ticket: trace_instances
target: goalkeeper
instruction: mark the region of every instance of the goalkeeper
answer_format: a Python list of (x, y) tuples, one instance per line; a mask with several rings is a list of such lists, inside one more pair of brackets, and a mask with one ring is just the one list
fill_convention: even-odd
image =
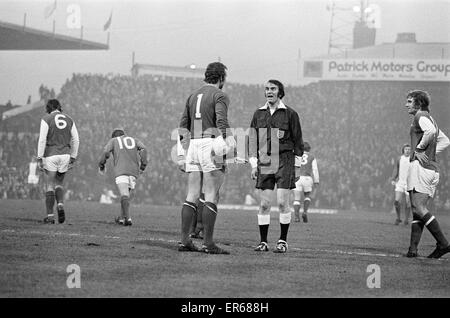
[[(224, 180), (225, 168), (225, 161), (216, 159), (230, 152), (234, 153), (236, 142), (233, 136), (227, 134), (230, 128), (227, 117), (229, 102), (228, 96), (222, 90), (226, 80), (226, 66), (219, 62), (213, 62), (208, 65), (205, 72), (204, 85), (197, 89), (188, 97), (179, 127), (179, 133), (182, 146), (186, 151), (186, 171), (188, 175), (188, 193), (181, 210), (181, 240), (178, 250), (182, 252), (202, 252), (210, 254), (229, 254), (229, 252), (216, 245), (213, 238), (213, 233), (217, 215), (218, 192)], [(203, 244), (200, 249), (194, 244), (189, 236), (193, 217), (197, 213), (198, 207), (196, 203), (203, 189), (205, 197), (204, 207), (201, 212), (204, 230)]]

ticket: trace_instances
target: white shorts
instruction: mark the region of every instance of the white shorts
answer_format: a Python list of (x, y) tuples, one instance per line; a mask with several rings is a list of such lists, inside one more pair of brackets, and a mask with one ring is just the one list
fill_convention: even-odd
[(224, 163), (216, 163), (213, 157), (212, 150), (213, 138), (201, 138), (197, 139), (191, 139), (187, 152), (186, 157), (186, 172), (195, 172), (193, 171), (210, 172), (216, 170), (220, 170), (224, 168)]
[(135, 189), (136, 181), (136, 177), (132, 176), (124, 175), (122, 175), (115, 178), (116, 185), (117, 184), (122, 183), (126, 183), (130, 189)]
[(408, 194), (407, 189), (407, 185), (406, 181), (398, 181), (395, 185), (395, 192), (400, 192)]
[(313, 178), (309, 176), (300, 176), (299, 180), (295, 183), (296, 188), (293, 190), (305, 192), (311, 192), (313, 188)]
[(439, 181), (439, 173), (433, 170), (423, 168), (417, 160), (416, 160), (411, 163), (409, 170), (407, 181), (407, 190), (409, 191), (414, 190), (420, 193), (428, 194), (431, 197), (433, 197), (437, 186)]
[(47, 157), (42, 158), (43, 165), (45, 170), (54, 172), (56, 171), (60, 173), (64, 173), (68, 171), (69, 164), (70, 160), (70, 155), (68, 154), (64, 154), (62, 155), (55, 155)]
[(29, 175), (28, 178), (28, 184), (35, 184), (35, 185), (39, 183), (39, 176), (35, 175)]

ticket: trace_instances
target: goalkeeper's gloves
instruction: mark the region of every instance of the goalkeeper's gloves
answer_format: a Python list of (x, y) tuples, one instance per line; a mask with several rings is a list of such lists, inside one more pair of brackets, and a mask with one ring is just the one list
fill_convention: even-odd
[(105, 165), (100, 164), (98, 170), (98, 172), (102, 175), (104, 175), (105, 171)]
[(177, 164), (179, 169), (183, 172), (187, 171), (186, 170), (186, 163), (185, 156), (181, 155), (179, 156), (178, 157)]

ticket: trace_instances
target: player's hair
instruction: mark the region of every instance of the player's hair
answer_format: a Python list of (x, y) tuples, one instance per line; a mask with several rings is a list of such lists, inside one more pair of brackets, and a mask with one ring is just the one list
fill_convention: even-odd
[(311, 150), (311, 147), (309, 143), (305, 141), (304, 143), (303, 141), (304, 147), (303, 146), (304, 151), (310, 152), (309, 151)]
[(412, 147), (408, 144), (405, 144), (403, 145), (401, 150), (402, 154), (404, 154), (405, 148), (408, 147)]
[(204, 81), (207, 83), (212, 84), (216, 84), (221, 80), (225, 80), (227, 67), (223, 64), (219, 62), (213, 62), (208, 65), (205, 72), (205, 77)]
[(124, 129), (122, 128), (114, 128), (113, 132), (112, 133), (111, 138), (114, 138), (125, 135)]
[(49, 99), (46, 105), (46, 112), (49, 113), (50, 113), (55, 110), (59, 110), (61, 112), (62, 110), (60, 102), (56, 99)]
[(268, 79), (268, 83), (271, 83), (277, 86), (278, 88), (278, 96), (281, 100), (285, 95), (284, 85), (279, 81), (274, 79), (270, 79), (269, 81)]
[(413, 90), (408, 92), (407, 98), (413, 98), (414, 100), (414, 105), (415, 105), (419, 106), (421, 110), (428, 111), (429, 111), (429, 106), (431, 98), (428, 92), (420, 90)]

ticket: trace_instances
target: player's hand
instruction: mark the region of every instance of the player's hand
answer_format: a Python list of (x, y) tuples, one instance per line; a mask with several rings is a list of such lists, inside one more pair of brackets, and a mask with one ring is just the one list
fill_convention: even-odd
[(45, 168), (44, 170), (43, 160), (42, 158), (38, 158), (37, 161), (37, 163), (39, 171), (44, 172)]
[(183, 156), (179, 156), (177, 163), (178, 167), (179, 170), (183, 172), (186, 172), (186, 164), (185, 157)]
[(257, 168), (252, 168), (251, 175), (252, 180), (256, 180), (257, 178), (258, 172)]
[(427, 164), (429, 160), (428, 157), (425, 152), (419, 152), (415, 151), (414, 154), (415, 158), (418, 160), (421, 165)]
[(105, 173), (105, 168), (103, 167), (104, 168), (99, 167), (98, 169), (98, 173), (101, 175), (104, 175)]
[(296, 168), (299, 168), (302, 164), (302, 156), (299, 156), (295, 155), (295, 164), (294, 164)]
[(314, 184), (311, 195), (311, 199), (315, 200), (314, 199), (316, 198), (317, 190), (319, 186), (319, 183), (314, 183)]
[(295, 182), (297, 182), (300, 178), (300, 168), (296, 166), (295, 167)]
[(233, 136), (230, 136), (226, 137), (225, 141), (228, 148), (229, 149), (235, 149), (237, 145), (236, 142), (235, 137)]
[(139, 170), (139, 173), (140, 175), (143, 174), (146, 168), (146, 165), (142, 165), (141, 163)]
[(68, 169), (69, 170), (71, 170), (73, 167), (76, 160), (76, 158), (71, 157), (69, 162)]

